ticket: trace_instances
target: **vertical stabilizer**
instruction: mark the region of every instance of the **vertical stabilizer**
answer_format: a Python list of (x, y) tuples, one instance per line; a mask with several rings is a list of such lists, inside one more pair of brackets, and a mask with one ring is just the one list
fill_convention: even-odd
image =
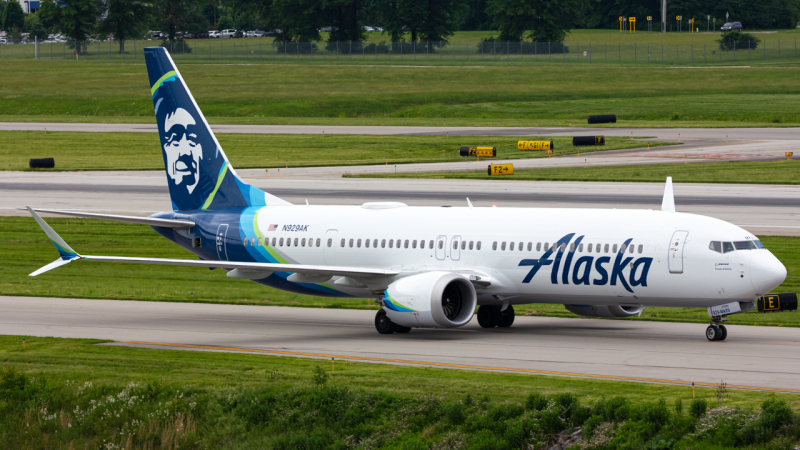
[(167, 177), (174, 210), (214, 210), (223, 208), (274, 205), (286, 205), (289, 203), (242, 182), (229, 162), (205, 118), (196, 103), (180, 73), (166, 50), (161, 47), (144, 48), (146, 63)]
[(665, 189), (663, 198), (662, 203), (662, 211), (669, 212), (676, 212), (673, 192), (672, 177), (667, 177)]

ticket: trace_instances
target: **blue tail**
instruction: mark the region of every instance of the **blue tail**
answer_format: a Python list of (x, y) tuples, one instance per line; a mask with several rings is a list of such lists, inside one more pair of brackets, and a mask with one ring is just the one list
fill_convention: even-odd
[(231, 165), (166, 49), (159, 47), (144, 48), (146, 62), (169, 187), (173, 210), (215, 210), (233, 207), (266, 206), (268, 201), (273, 205), (289, 203), (242, 182)]

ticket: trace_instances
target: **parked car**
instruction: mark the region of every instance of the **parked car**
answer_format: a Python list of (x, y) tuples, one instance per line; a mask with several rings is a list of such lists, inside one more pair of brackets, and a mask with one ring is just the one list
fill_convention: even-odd
[(279, 33), (274, 30), (270, 31), (268, 31), (264, 33), (264, 37), (276, 37), (278, 34)]
[(220, 38), (221, 36), (220, 32), (215, 30), (213, 30), (208, 32), (208, 37), (211, 38)]
[(222, 38), (232, 38), (236, 37), (236, 34), (237, 30), (233, 29), (225, 29), (227, 30), (222, 30), (219, 37)]
[(743, 27), (741, 23), (739, 22), (728, 22), (723, 25), (720, 29), (722, 30), (720, 31), (743, 31)]
[(244, 36), (250, 38), (253, 37), (263, 37), (265, 33), (263, 31), (257, 30), (253, 30), (255, 31), (248, 31), (244, 33), (246, 35)]

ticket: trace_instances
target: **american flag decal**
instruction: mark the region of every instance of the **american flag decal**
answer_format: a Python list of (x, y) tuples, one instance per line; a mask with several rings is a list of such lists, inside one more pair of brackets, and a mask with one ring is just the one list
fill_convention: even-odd
[(271, 224), (268, 229), (268, 231), (276, 231), (278, 226), (277, 224)]

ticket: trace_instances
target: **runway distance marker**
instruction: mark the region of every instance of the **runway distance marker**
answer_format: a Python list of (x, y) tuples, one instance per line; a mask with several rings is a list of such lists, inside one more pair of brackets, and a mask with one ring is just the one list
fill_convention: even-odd
[[(444, 363), (396, 359), (337, 355), (317, 353), (254, 349), (186, 344), (176, 344), (138, 341), (121, 341), (122, 344), (155, 346), (235, 352), (295, 356), (301, 356), (319, 358), (337, 358), (345, 360), (381, 362), (451, 368), (535, 374), (600, 379), (606, 380), (629, 381), (679, 385), (689, 386), (693, 384), (704, 387), (716, 388), (719, 384), (711, 383), (694, 383), (686, 381), (605, 375), (526, 369)], [(733, 385), (728, 385), (727, 388), (736, 389), (772, 392), (795, 393), (800, 394), (800, 390)]]

